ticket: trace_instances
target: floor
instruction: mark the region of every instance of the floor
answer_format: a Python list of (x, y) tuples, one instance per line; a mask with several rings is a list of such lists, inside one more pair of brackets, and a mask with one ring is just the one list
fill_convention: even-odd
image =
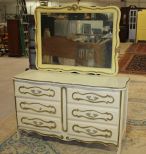
[(28, 62), (28, 58), (23, 58), (25, 57), (19, 58), (17, 58), (4, 56), (2, 57), (0, 57), (0, 143), (6, 138), (13, 133), (16, 129), (16, 121), (14, 120), (15, 118), (15, 108), (14, 95), (13, 84), (13, 80), (12, 80), (15, 75), (20, 73), (24, 71), (29, 66)]
[[(4, 57), (0, 57), (0, 143), (2, 142), (12, 134), (16, 131), (15, 109), (14, 93), (13, 86), (13, 80), (12, 80), (15, 75), (25, 71), (25, 69), (29, 67), (28, 58), (23, 57), (19, 58), (3, 56)], [(129, 76), (131, 81), (130, 80), (129, 89), (129, 102), (137, 101), (144, 102), (146, 101), (146, 94), (145, 96), (146, 88), (146, 77), (142, 75), (136, 76), (138, 75), (119, 74), (117, 75), (124, 76)], [(120, 56), (118, 57), (122, 57), (125, 51), (129, 46), (132, 43), (124, 43), (120, 44)]]

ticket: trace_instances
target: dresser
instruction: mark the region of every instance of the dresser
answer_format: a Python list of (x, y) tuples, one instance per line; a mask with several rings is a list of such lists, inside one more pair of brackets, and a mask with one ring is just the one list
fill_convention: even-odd
[[(35, 62), (37, 70), (28, 70), (14, 77), (15, 96), (16, 104), (16, 110), (18, 129), (18, 136), (20, 136), (20, 130), (28, 132), (35, 132), (42, 135), (55, 138), (68, 143), (80, 143), (94, 145), (105, 145), (102, 147), (107, 150), (114, 151), (118, 154), (121, 152), (122, 139), (124, 136), (126, 128), (127, 108), (127, 101), (128, 97), (127, 86), (129, 79), (125, 77), (121, 77), (117, 76), (118, 70), (118, 60), (119, 32), (120, 12), (119, 8), (113, 6), (105, 7), (87, 7), (75, 4), (69, 6), (49, 7), (38, 7), (35, 11), (35, 40), (36, 60)], [(106, 39), (110, 41), (99, 47), (98, 44), (105, 42)], [(74, 63), (75, 59), (80, 59), (80, 63)], [(51, 43), (47, 42), (50, 40), (54, 40), (55, 37), (55, 41)], [(75, 30), (75, 26), (79, 28), (79, 32)], [(90, 18), (86, 19), (87, 13)], [(98, 31), (102, 31), (99, 36)], [(74, 19), (70, 19), (70, 17), (75, 17)], [(100, 23), (101, 28), (98, 27)]]
[(40, 134), (58, 138), (65, 141), (78, 141), (88, 143), (103, 143), (109, 145), (115, 145), (117, 148), (117, 153), (120, 153), (121, 142), (125, 132), (126, 126), (127, 102), (127, 88), (128, 78), (122, 77), (111, 77), (92, 75), (81, 75), (81, 74), (53, 72), (36, 70), (28, 70), (21, 74), (15, 76), (14, 80), (16, 107), (18, 130), (24, 130), (30, 132), (36, 132)]

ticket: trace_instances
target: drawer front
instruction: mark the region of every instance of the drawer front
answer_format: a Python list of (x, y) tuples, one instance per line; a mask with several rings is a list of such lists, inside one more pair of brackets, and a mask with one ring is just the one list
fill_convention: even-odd
[(60, 104), (59, 102), (51, 101), (38, 100), (23, 98), (17, 98), (16, 96), (17, 111), (27, 112), (29, 113), (49, 116), (47, 115), (52, 116), (60, 117), (61, 115), (61, 109)]
[(87, 138), (84, 140), (89, 141), (89, 140), (91, 141), (93, 140), (94, 142), (96, 138), (97, 142), (99, 140), (105, 142), (103, 141), (107, 142), (116, 143), (118, 142), (118, 127), (109, 125), (104, 125), (91, 123), (83, 122), (71, 121), (71, 120), (67, 123), (69, 124), (68, 129), (68, 134), (72, 136), (72, 135), (80, 137)]
[(67, 89), (68, 95), (68, 102), (73, 103), (81, 104), (96, 105), (104, 106), (109, 107), (114, 107), (119, 108), (120, 96), (120, 92), (118, 91), (109, 91), (97, 89), (88, 90), (80, 89), (69, 88)]
[(29, 97), (37, 99), (43, 99), (60, 101), (61, 91), (60, 93), (60, 88), (56, 86), (56, 87), (45, 83), (39, 84), (41, 83), (33, 82), (15, 82), (15, 95), (18, 96)]
[(17, 112), (18, 127), (26, 128), (29, 129), (30, 127), (30, 131), (32, 129), (47, 131), (51, 131), (56, 132), (61, 131), (61, 120), (58, 118), (53, 118), (48, 116), (48, 117), (38, 115), (40, 116), (38, 116), (32, 115), (32, 114)]
[(68, 118), (71, 119), (77, 120), (79, 121), (94, 122), (92, 123), (97, 122), (108, 124), (109, 122), (109, 124), (113, 124), (117, 126), (119, 125), (119, 109), (105, 108), (97, 106), (98, 107), (93, 106), (79, 105), (69, 104), (68, 107)]

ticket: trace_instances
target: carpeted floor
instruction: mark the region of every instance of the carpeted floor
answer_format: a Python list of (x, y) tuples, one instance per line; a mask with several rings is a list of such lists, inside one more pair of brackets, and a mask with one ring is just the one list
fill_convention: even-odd
[(146, 42), (137, 42), (139, 43), (134, 43), (130, 45), (126, 51), (126, 53), (138, 53), (136, 54), (141, 53), (146, 53)]
[(122, 73), (137, 74), (146, 74), (146, 54), (140, 54), (126, 53), (120, 61), (119, 64), (119, 69), (120, 67), (119, 72)]
[(12, 136), (7, 140), (0, 146), (0, 154), (57, 154), (56, 150), (53, 147), (49, 142), (45, 142), (43, 139), (35, 137), (33, 137), (29, 135), (23, 133), (21, 136), (21, 137), (18, 141), (17, 135), (15, 134)]
[(146, 43), (138, 43), (136, 44), (132, 44), (126, 51), (124, 55), (119, 61), (119, 73), (136, 74), (146, 74)]

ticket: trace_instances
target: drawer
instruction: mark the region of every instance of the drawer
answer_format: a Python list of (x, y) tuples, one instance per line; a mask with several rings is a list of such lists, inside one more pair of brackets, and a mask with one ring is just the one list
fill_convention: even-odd
[(29, 129), (29, 127), (31, 131), (32, 129), (36, 130), (39, 130), (46, 131), (46, 135), (48, 131), (57, 132), (61, 131), (61, 120), (58, 118), (54, 118), (47, 116), (49, 117), (42, 116), (38, 115), (40, 116), (35, 116), (35, 115), (26, 113), (18, 112), (17, 111), (17, 115), (18, 127), (24, 128), (25, 130), (25, 128)]
[(93, 89), (89, 88), (88, 90), (81, 89), (69, 88), (67, 89), (68, 95), (68, 102), (71, 103), (84, 104), (93, 105), (97, 105), (109, 107), (114, 107), (119, 108), (120, 104), (120, 91), (118, 91), (103, 90), (96, 88), (91, 88)]
[(108, 124), (113, 124), (117, 126), (119, 125), (119, 109), (113, 108), (107, 108), (96, 106), (98, 107), (93, 106), (79, 105), (69, 104), (68, 107), (68, 118), (74, 120), (90, 122), (96, 123), (97, 122)]
[(72, 121), (70, 120), (68, 123), (68, 135), (71, 136), (77, 136), (78, 140), (80, 137), (82, 141), (82, 138), (84, 138), (84, 141), (99, 141), (113, 143), (117, 143), (118, 141), (118, 129), (119, 131), (118, 127), (109, 125), (105, 125), (94, 123), (96, 124), (84, 122)]
[(15, 95), (18, 96), (28, 97), (38, 99), (57, 100), (60, 101), (61, 92), (60, 87), (55, 86), (47, 84), (47, 83), (28, 82), (17, 82), (16, 80), (15, 85)]
[(17, 98), (16, 96), (16, 99), (17, 111), (26, 112), (34, 114), (44, 115), (49, 116), (47, 115), (59, 117), (61, 116), (61, 109), (60, 104), (59, 102), (51, 101), (38, 100), (25, 98)]

